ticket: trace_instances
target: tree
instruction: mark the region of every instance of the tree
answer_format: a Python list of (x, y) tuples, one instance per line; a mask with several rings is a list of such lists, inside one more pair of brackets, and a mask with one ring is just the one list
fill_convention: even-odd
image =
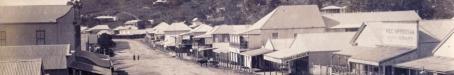
[(113, 42), (112, 37), (111, 35), (104, 33), (103, 34), (102, 33), (98, 39), (98, 44), (100, 47), (100, 49), (96, 51), (99, 53), (102, 53), (107, 55), (112, 56), (114, 55), (112, 49), (110, 49), (116, 46), (116, 44), (117, 43)]
[(280, 5), (281, 3), (281, 1), (279, 0), (271, 0), (270, 3), (270, 7), (274, 8)]

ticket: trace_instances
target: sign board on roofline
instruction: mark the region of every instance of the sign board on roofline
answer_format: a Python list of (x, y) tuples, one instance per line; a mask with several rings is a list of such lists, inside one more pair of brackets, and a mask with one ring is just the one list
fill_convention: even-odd
[(390, 46), (407, 47), (413, 48), (416, 48), (417, 44), (418, 35), (417, 31), (418, 31), (417, 23), (415, 22), (377, 22), (375, 23), (369, 23), (367, 27), (372, 28), (372, 31), (380, 42), (381, 43), (376, 45)]

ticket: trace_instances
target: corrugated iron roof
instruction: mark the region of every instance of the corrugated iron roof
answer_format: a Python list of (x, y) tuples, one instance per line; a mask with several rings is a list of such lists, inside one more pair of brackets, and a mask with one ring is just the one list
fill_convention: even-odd
[(264, 47), (265, 49), (276, 50), (282, 50), (289, 49), (292, 45), (294, 43), (295, 39), (291, 38), (288, 38), (284, 39), (269, 39), (267, 42)]
[(314, 5), (287, 5), (283, 6), (280, 6), (276, 8), (274, 13), (264, 24), (260, 29), (275, 29), (302, 28), (322, 27), (325, 27), (325, 25), (321, 16), (318, 6)]
[(261, 48), (261, 49), (250, 50), (248, 51), (242, 52), (239, 54), (250, 56), (254, 56), (268, 53), (273, 52), (273, 50), (265, 49)]
[(213, 29), (214, 28), (208, 25), (203, 24), (201, 25), (200, 25), (189, 32), (207, 32)]
[(173, 23), (163, 32), (177, 31), (189, 31), (192, 29), (190, 27), (183, 22), (178, 22), (180, 23)]
[(434, 56), (442, 56), (447, 57), (454, 58), (454, 55), (451, 53), (454, 53), (453, 44), (454, 46), (454, 38), (453, 33), (454, 35), (454, 30), (452, 30), (446, 38), (446, 39), (443, 40), (440, 44), (435, 50), (434, 52)]
[(322, 18), (318, 8), (316, 5), (286, 5), (284, 6), (280, 6), (278, 7), (260, 20), (255, 23), (250, 30), (257, 29), (285, 29), (304, 28), (321, 27), (325, 27), (325, 25)]
[(107, 25), (97, 25), (93, 27), (92, 26), (89, 30), (88, 28), (89, 31), (94, 30), (109, 30), (111, 28)]
[(333, 32), (329, 33), (316, 33), (298, 34), (293, 44), (290, 49), (296, 50), (313, 51), (334, 51), (343, 50), (341, 49), (352, 47), (352, 46), (350, 43), (351, 40), (355, 34), (354, 32)]
[(220, 26), (216, 26), (214, 27), (210, 30), (204, 34), (198, 36), (192, 37), (195, 38), (208, 38), (212, 37), (213, 32), (217, 30)]
[(212, 32), (212, 34), (237, 34), (247, 29), (250, 25), (220, 25), (217, 29)]
[(284, 49), (285, 50), (281, 50), (269, 53), (264, 55), (264, 56), (268, 58), (272, 58), (281, 60), (282, 61), (278, 63), (283, 63), (281, 62), (286, 61), (288, 60), (293, 58), (291, 57), (297, 57), (295, 58), (301, 57), (303, 57), (298, 55), (303, 55), (304, 57), (304, 54), (308, 51), (298, 50)]
[[(280, 40), (281, 42), (279, 43), (274, 43), (276, 48), (280, 49), (277, 51), (266, 54), (264, 55), (268, 58), (274, 58), (274, 60), (280, 60), (278, 61), (273, 61), (281, 63), (290, 60), (292, 60), (292, 58), (300, 58), (305, 56), (305, 53), (312, 51), (333, 51), (340, 50), (342, 49), (351, 47), (349, 43), (351, 39), (355, 33), (349, 32), (335, 32), (333, 33), (315, 33), (299, 34), (294, 40), (292, 39), (286, 39), (288, 40), (282, 39)], [(266, 44), (268, 45), (271, 43), (269, 42)], [(274, 42), (278, 41), (279, 42), (279, 40), (276, 40)]]
[(71, 68), (75, 68), (81, 70), (90, 72), (104, 75), (112, 75), (112, 72), (110, 68), (106, 68), (98, 66), (85, 63), (81, 62), (79, 62), (75, 61), (77, 62), (73, 62), (68, 66), (71, 66)]
[(435, 56), (429, 56), (431, 57), (427, 57), (410, 61), (402, 63), (395, 65), (397, 67), (413, 69), (422, 70), (438, 72), (447, 72), (454, 71), (454, 58), (445, 57)]
[(42, 71), (41, 69), (42, 63), (41, 59), (0, 59), (0, 75), (41, 75)]
[(348, 56), (352, 56), (348, 59), (353, 59), (366, 61), (380, 63), (387, 60), (391, 59), (395, 57), (412, 51), (416, 49), (401, 48), (395, 47), (364, 47), (354, 46), (356, 47), (352, 47), (339, 51), (340, 52), (335, 52), (335, 54), (345, 55)]
[(447, 35), (448, 37), (449, 32), (453, 29), (454, 29), (454, 20), (448, 19), (444, 20), (421, 20), (419, 23), (419, 30), (424, 33), (428, 35), (428, 37), (423, 37), (420, 35), (421, 36), (420, 40), (422, 41), (420, 42), (439, 42), (443, 40)]
[(333, 13), (323, 14), (324, 19), (329, 19), (324, 21), (333, 21), (336, 23), (326, 23), (328, 27), (329, 26), (331, 27), (333, 26), (337, 28), (344, 27), (350, 27), (348, 28), (354, 27), (358, 28), (365, 22), (370, 22), (389, 21), (416, 21), (421, 20), (421, 19), (418, 14), (414, 11), (385, 11), (381, 12), (362, 12), (344, 13)]
[(141, 20), (131, 20), (127, 21), (123, 24), (128, 25), (134, 24), (140, 21)]
[[(95, 65), (108, 68), (109, 67), (111, 67), (110, 58), (108, 56), (94, 53), (85, 51), (79, 51), (74, 54), (78, 57), (81, 57), (89, 60), (95, 64), (91, 64), (94, 65)], [(83, 62), (82, 60), (81, 62)]]
[(148, 32), (158, 34), (164, 34), (164, 31), (169, 27), (171, 26), (165, 22), (161, 22), (161, 23), (154, 27), (150, 30), (151, 29), (147, 29)]
[(48, 69), (65, 69), (67, 68), (67, 64), (66, 55), (69, 53), (70, 45), (68, 44), (60, 45), (39, 45), (19, 46), (0, 46), (0, 59), (36, 59), (41, 58), (43, 62), (43, 68), (47, 70)]
[(69, 12), (71, 10), (72, 6), (66, 5), (33, 5), (31, 6), (0, 6), (0, 11), (2, 12), (0, 15), (0, 23), (45, 23), (52, 22), (50, 23), (57, 22), (57, 19), (63, 16)]

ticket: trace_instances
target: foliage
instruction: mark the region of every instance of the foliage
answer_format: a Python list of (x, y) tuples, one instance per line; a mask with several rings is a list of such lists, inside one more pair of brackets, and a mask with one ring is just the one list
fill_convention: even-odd
[(103, 34), (102, 33), (98, 39), (98, 44), (100, 48), (99, 50), (96, 50), (100, 53), (104, 53), (108, 55), (113, 56), (113, 52), (111, 48), (115, 47), (116, 45), (116, 43), (112, 40), (112, 36), (108, 34), (104, 33)]
[[(132, 19), (136, 19), (137, 16), (141, 16), (145, 19), (151, 19), (155, 21), (154, 25), (161, 22), (174, 23), (172, 22), (190, 21), (194, 18), (198, 18), (202, 21), (211, 24), (251, 24), (255, 22), (275, 8), (280, 5), (290, 5), (313, 4), (317, 5), (320, 7), (331, 5), (346, 6), (353, 12), (385, 11), (408, 10), (416, 10), (422, 18), (429, 19), (450, 18), (454, 12), (452, 11), (454, 7), (453, 4), (454, 0), (169, 0), (169, 3), (154, 4), (152, 0), (82, 0), (83, 13), (86, 16), (85, 25), (91, 25), (100, 24), (91, 19), (96, 16), (103, 15), (113, 15), (119, 17), (119, 21), (115, 23), (110, 23), (108, 24), (120, 25), (124, 22)], [(125, 14), (130, 13), (132, 14)]]

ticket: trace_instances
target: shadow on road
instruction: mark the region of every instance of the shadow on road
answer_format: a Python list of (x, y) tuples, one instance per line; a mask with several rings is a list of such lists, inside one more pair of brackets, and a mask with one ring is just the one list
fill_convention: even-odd
[(116, 51), (121, 50), (130, 49), (129, 42), (123, 41), (113, 41), (116, 43), (116, 47), (115, 47), (112, 49)]
[(114, 71), (113, 75), (127, 75), (129, 74), (125, 71), (122, 70), (118, 71)]

